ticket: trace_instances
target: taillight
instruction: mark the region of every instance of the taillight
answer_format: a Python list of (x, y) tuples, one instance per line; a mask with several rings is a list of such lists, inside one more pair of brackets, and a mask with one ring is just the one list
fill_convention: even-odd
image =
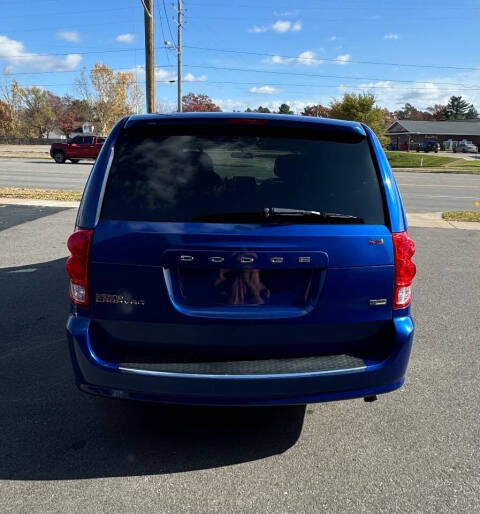
[(66, 263), (66, 270), (70, 278), (70, 296), (73, 302), (79, 305), (88, 305), (88, 276), (89, 258), (91, 243), (93, 236), (93, 229), (76, 229), (74, 233), (68, 238), (67, 246), (71, 254)]
[(395, 276), (393, 308), (398, 309), (407, 307), (411, 301), (412, 293), (412, 283), (416, 273), (416, 267), (412, 260), (411, 260), (415, 252), (415, 243), (410, 237), (408, 231), (397, 233), (392, 234), (394, 253)]

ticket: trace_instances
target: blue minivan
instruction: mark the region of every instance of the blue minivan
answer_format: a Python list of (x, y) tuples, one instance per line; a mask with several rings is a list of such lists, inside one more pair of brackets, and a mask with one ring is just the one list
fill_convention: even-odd
[(79, 209), (75, 230), (68, 240), (71, 310), (66, 328), (78, 386), (85, 392), (109, 397), (186, 404), (223, 405), (265, 405), (307, 403), (362, 397), (369, 400), (403, 385), (415, 328), (410, 314), (415, 246), (408, 233), (406, 218), (398, 188), (379, 141), (371, 129), (361, 123), (297, 116), (225, 113), (186, 113), (182, 114), (129, 116), (118, 122), (107, 139), (89, 177)]

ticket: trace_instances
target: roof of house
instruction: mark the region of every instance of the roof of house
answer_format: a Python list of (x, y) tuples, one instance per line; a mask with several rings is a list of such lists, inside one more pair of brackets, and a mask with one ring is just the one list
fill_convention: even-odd
[(466, 121), (462, 120), (456, 121), (423, 121), (401, 120), (396, 120), (387, 130), (387, 134), (404, 133), (431, 134), (446, 135), (458, 135), (462, 136), (473, 135), (480, 135), (480, 120), (470, 120)]

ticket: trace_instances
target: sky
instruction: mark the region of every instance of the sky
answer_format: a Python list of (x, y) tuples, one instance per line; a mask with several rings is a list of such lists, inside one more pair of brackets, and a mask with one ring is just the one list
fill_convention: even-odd
[[(395, 110), (409, 102), (420, 108), (447, 101), (451, 95), (461, 95), (480, 109), (480, 2), (475, 0), (307, 0), (184, 0), (183, 49), (183, 92), (205, 93), (226, 111), (265, 106), (275, 110), (282, 102), (291, 105), (294, 111), (301, 112), (306, 105), (319, 104), (327, 105), (332, 98), (339, 98), (346, 92), (373, 92), (380, 106)], [(144, 58), (143, 8), (140, 0), (0, 0), (0, 86), (15, 78), (23, 86), (37, 85), (60, 95), (80, 96), (74, 85), (81, 68), (91, 69), (99, 61), (119, 71), (132, 70), (143, 88), (145, 79)], [(162, 111), (175, 110), (177, 89), (176, 81), (176, 0), (154, 0), (156, 87), (157, 104)]]

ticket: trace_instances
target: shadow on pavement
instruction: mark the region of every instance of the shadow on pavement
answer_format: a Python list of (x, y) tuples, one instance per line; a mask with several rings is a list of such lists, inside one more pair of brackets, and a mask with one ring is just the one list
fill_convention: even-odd
[(30, 206), (18, 204), (0, 204), (0, 231), (28, 222), (63, 211), (66, 208), (59, 207)]
[(68, 310), (67, 279), (64, 270), (64, 258), (55, 261), (18, 268), (0, 269), (0, 286), (5, 302), (1, 320), (0, 343), (0, 417), (2, 421), (2, 435), (0, 439), (0, 479), (23, 480), (55, 480), (170, 473), (217, 467), (254, 460), (283, 452), (295, 444), (302, 430), (305, 408), (301, 406), (266, 408), (212, 408), (169, 406), (128, 402), (90, 397), (78, 391), (75, 386), (64, 330)]

